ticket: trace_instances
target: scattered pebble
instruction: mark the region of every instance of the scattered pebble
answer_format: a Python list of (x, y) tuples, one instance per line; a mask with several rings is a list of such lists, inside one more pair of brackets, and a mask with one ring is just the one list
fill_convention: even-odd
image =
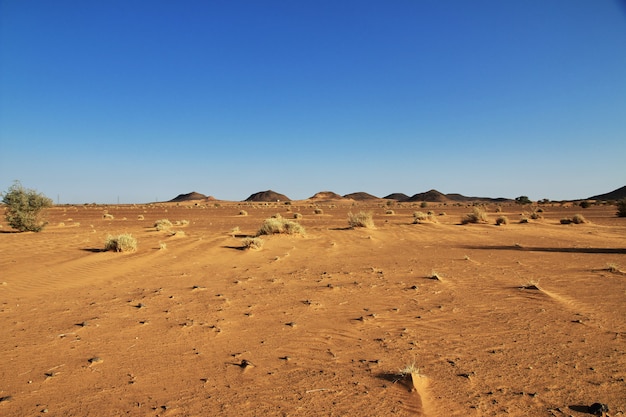
[(99, 357), (94, 357), (92, 358), (91, 358), (87, 361), (91, 364), (95, 364), (102, 363), (103, 361), (103, 359)]

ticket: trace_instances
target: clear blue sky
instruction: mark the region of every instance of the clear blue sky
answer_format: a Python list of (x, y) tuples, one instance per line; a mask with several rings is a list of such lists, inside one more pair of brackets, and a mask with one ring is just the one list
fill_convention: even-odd
[(626, 184), (626, 2), (613, 0), (448, 1), (444, 0), (178, 1), (43, 1), (0, 0), (0, 190), (5, 191), (16, 179), (62, 203), (138, 203), (169, 199), (192, 190), (224, 200), (243, 200), (253, 193), (270, 189), (300, 200), (326, 190), (343, 194), (362, 190), (381, 197), (397, 191), (410, 195), (431, 189), (470, 196), (576, 199), (611, 191)]

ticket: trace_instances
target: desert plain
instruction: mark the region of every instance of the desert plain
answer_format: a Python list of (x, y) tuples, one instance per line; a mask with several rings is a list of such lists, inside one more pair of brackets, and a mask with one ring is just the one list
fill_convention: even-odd
[[(589, 416), (591, 403), (607, 404), (610, 416), (625, 415), (626, 403), (626, 218), (617, 218), (615, 205), (595, 205), (585, 209), (573, 204), (544, 204), (540, 219), (519, 223), (530, 207), (513, 204), (487, 204), (488, 224), (461, 224), (461, 218), (472, 209), (466, 204), (428, 203), (426, 207), (407, 203), (324, 201), (295, 201), (290, 204), (200, 201), (184, 203), (56, 206), (46, 211), (49, 224), (41, 233), (15, 233), (0, 219), (0, 416), (392, 416)], [(303, 225), (306, 235), (264, 235), (262, 249), (243, 249), (243, 238), (255, 235), (264, 220), (278, 213)], [(108, 235), (131, 233), (138, 241), (137, 251), (128, 254), (102, 250)], [(371, 211), (376, 228), (348, 228), (348, 212)], [(432, 211), (434, 221), (412, 224), (415, 211)], [(561, 225), (560, 219), (582, 213), (588, 223)], [(174, 224), (169, 230), (156, 230), (154, 223), (167, 218)], [(401, 371), (411, 365), (416, 370), (415, 382)], [(498, 215), (508, 216), (509, 225), (495, 226)]]

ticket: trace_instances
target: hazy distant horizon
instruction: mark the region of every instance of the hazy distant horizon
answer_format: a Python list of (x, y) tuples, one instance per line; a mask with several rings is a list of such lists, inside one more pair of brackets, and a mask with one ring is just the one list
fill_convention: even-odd
[(512, 198), (525, 194), (532, 200), (574, 200), (609, 192), (626, 184), (626, 6), (619, 0), (567, 0), (515, 2), (445, 0), (441, 1), (399, 0), (391, 3), (365, 0), (299, 2), (203, 1), (62, 2), (0, 2), (0, 191), (5, 191), (16, 179), (62, 203), (134, 203), (164, 201), (192, 191), (229, 201), (241, 201), (253, 193), (271, 189), (299, 201), (325, 189), (341, 195), (362, 191), (381, 197), (398, 191), (410, 195), (431, 190), (472, 196)]

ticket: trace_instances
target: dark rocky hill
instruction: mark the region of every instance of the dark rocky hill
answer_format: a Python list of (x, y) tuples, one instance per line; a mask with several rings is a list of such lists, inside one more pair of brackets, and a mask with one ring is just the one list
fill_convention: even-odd
[(284, 195), (271, 190), (266, 191), (258, 192), (251, 195), (244, 201), (248, 202), (279, 202), (292, 201), (288, 197)]

